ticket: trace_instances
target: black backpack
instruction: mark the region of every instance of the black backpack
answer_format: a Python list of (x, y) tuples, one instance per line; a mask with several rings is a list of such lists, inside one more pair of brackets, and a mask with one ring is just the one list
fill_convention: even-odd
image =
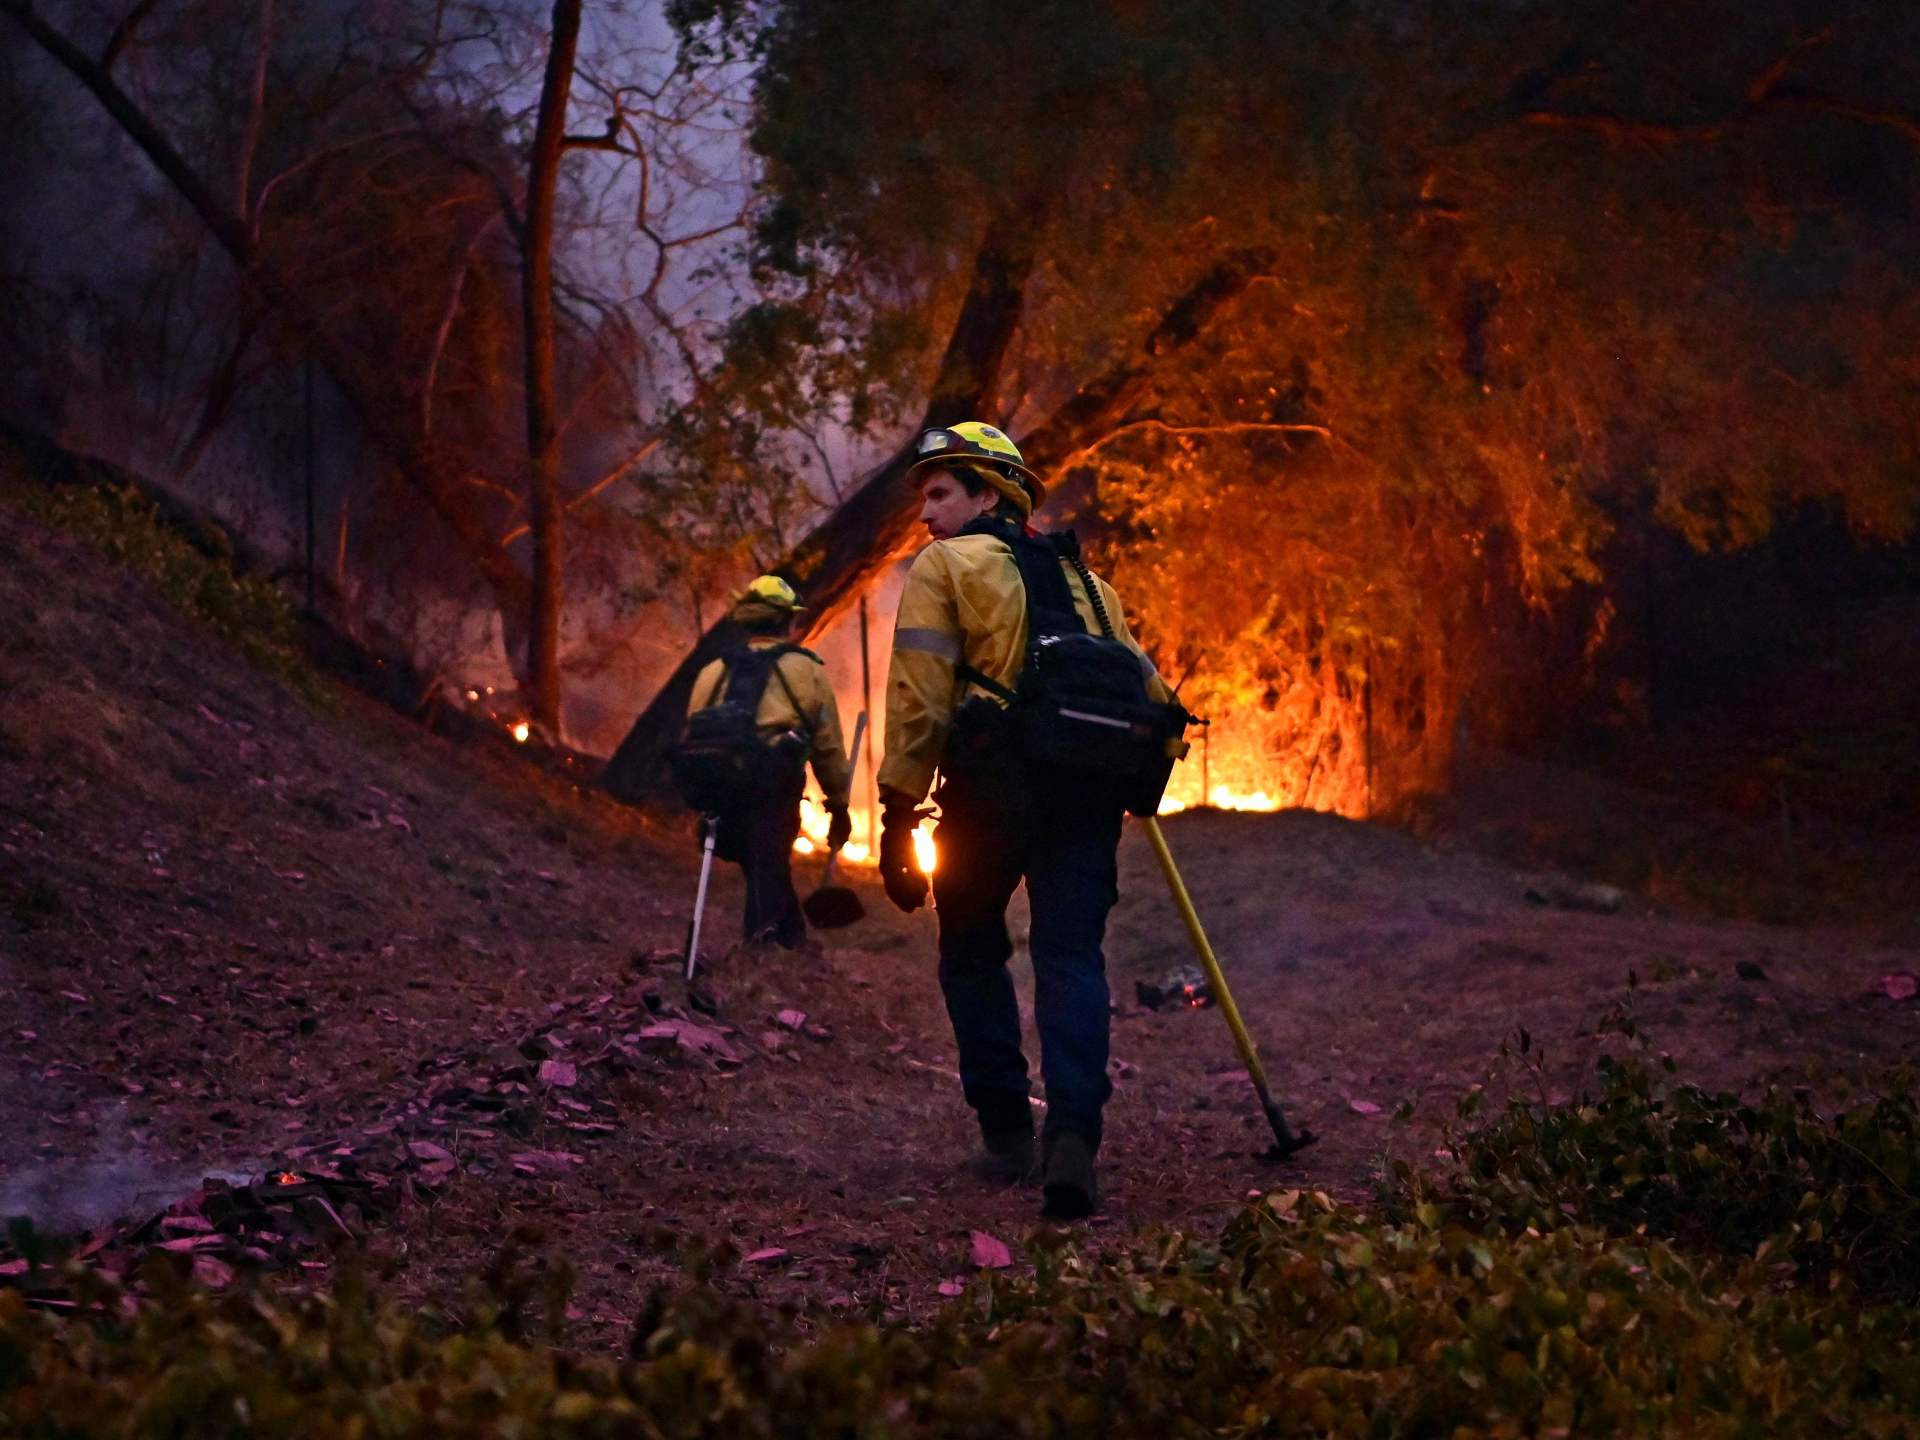
[[(786, 653), (809, 653), (794, 644), (744, 648), (724, 657), (724, 689), (718, 700), (689, 715), (682, 740), (669, 755), (670, 770), (683, 800), (691, 809), (710, 814), (734, 811), (783, 782), (800, 778), (811, 743), (811, 727), (777, 666)], [(781, 683), (808, 733), (803, 735), (791, 731), (770, 741), (762, 736), (756, 718), (762, 695), (772, 679)]]
[[(961, 533), (988, 533), (1010, 545), (1026, 594), (1029, 632), (1027, 656), (1015, 690), (1010, 690), (963, 662), (956, 672), (1007, 702), (1014, 740), (1025, 759), (1047, 773), (1063, 773), (1119, 800), (1130, 814), (1155, 815), (1176, 759), (1185, 754), (1184, 730), (1193, 719), (1182, 706), (1152, 700), (1142, 657), (1117, 639), (1097, 584), (1083, 561), (1073, 532), (1034, 537), (1001, 520), (975, 521)], [(1102, 633), (1089, 633), (1076, 610), (1060, 560), (1073, 566), (1089, 598)]]

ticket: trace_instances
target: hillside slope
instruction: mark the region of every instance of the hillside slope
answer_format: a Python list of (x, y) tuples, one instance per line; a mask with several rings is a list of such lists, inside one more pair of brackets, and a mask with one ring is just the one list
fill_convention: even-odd
[[(82, 541), (32, 516), (17, 483), (0, 499), (0, 1092), (0, 1206), (77, 1228), (156, 1211), (209, 1174), (357, 1171), (392, 1183), (387, 1207), (348, 1217), (378, 1267), (417, 1294), (451, 1296), (520, 1225), (537, 1224), (542, 1252), (580, 1271), (574, 1312), (584, 1337), (616, 1344), (650, 1284), (718, 1240), (763, 1258), (732, 1273), (729, 1285), (829, 1311), (874, 1307), (912, 1315), (968, 1264), (975, 1229), (1024, 1246), (1036, 1197), (989, 1188), (966, 1169), (970, 1140), (933, 968), (931, 916), (898, 917), (870, 887), (867, 922), (797, 956), (723, 947), (735, 928), (740, 891), (724, 868), (713, 900), (715, 1020), (690, 1012), (674, 961), (693, 887), (694, 853), (679, 823), (633, 813), (529, 766), (506, 740), (450, 744), (341, 687), (314, 702), (249, 664)], [(1920, 960), (1887, 936), (1705, 922), (1630, 903), (1618, 914), (1585, 913), (1527, 899), (1556, 887), (1489, 861), (1324, 816), (1188, 814), (1167, 827), (1289, 1108), (1325, 1138), (1284, 1171), (1258, 1164), (1262, 1125), (1216, 1015), (1133, 1005), (1135, 988), (1190, 958), (1142, 838), (1129, 835), (1109, 950), (1116, 1010), (1107, 1207), (1093, 1241), (1158, 1224), (1205, 1227), (1255, 1185), (1287, 1180), (1363, 1197), (1385, 1153), (1430, 1158), (1441, 1122), (1507, 1032), (1523, 1024), (1549, 1046), (1541, 1083), (1567, 1092), (1591, 1073), (1596, 1023), (1638, 974), (1640, 1017), (1690, 1072), (1721, 1083), (1872, 1081), (1920, 1039), (1920, 1005), (1888, 998), (1878, 978)], [(1403, 1099), (1416, 1106), (1409, 1126), (1387, 1118)]]

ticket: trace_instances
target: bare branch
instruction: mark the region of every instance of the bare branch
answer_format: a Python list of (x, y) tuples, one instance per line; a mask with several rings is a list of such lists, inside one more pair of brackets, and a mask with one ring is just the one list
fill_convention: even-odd
[(469, 472), (459, 476), (459, 482), (474, 489), (501, 497), (517, 507), (522, 501), (522, 495), (511, 488), (478, 473)]
[(499, 173), (447, 141), (427, 120), (412, 103), (403, 99), (402, 103), (417, 117), (413, 132), (452, 165), (485, 181), (494, 194), (506, 224), (517, 242), (524, 247), (527, 239), (525, 218), (520, 213), (519, 200)]
[(821, 463), (835, 502), (839, 502), (844, 498), (843, 487), (838, 478), (833, 464), (812, 428), (809, 427), (801, 431)]
[(1748, 85), (1739, 107), (1721, 119), (1691, 124), (1628, 117), (1601, 110), (1568, 111), (1540, 108), (1527, 109), (1518, 114), (1520, 122), (1534, 127), (1577, 130), (1598, 134), (1615, 143), (1661, 149), (1685, 143), (1717, 144), (1734, 128), (1764, 113), (1791, 110), (1813, 111), (1892, 130), (1920, 148), (1920, 113), (1896, 106), (1867, 104), (1844, 99), (1807, 87), (1785, 85), (1784, 80), (1793, 61), (1805, 51), (1825, 43), (1832, 35), (1828, 28), (1796, 42), (1787, 52), (1769, 64)]
[(1214, 425), (1175, 426), (1156, 419), (1144, 419), (1122, 425), (1069, 453), (1061, 464), (1069, 465), (1091, 457), (1114, 443), (1134, 434), (1150, 433), (1174, 439), (1211, 438), (1244, 438), (1261, 436), (1309, 434), (1331, 441), (1336, 437), (1328, 426), (1311, 423), (1232, 422)]
[(235, 170), (234, 205), (242, 220), (248, 220), (252, 209), (250, 198), (252, 165), (264, 118), (267, 71), (273, 40), (273, 0), (259, 0), (256, 24), (254, 71), (250, 88), (248, 112), (242, 133)]
[(637, 159), (638, 152), (623, 145), (616, 137), (617, 133), (595, 136), (570, 134), (563, 137), (563, 148), (569, 151), (582, 149), (606, 151)]
[(1829, 26), (1794, 44), (1750, 84), (1746, 96), (1749, 105), (1757, 105), (1769, 98), (1780, 84), (1793, 61), (1806, 51), (1824, 45), (1832, 38), (1833, 28)]
[(746, 221), (737, 217), (731, 220), (702, 230), (668, 238), (661, 238), (650, 233), (649, 237), (664, 250), (672, 250), (701, 242), (744, 227)]
[(1914, 145), (1920, 148), (1920, 113), (1891, 106), (1874, 106), (1841, 100), (1812, 90), (1795, 88), (1774, 90), (1763, 98), (1759, 108), (1773, 110), (1797, 109), (1817, 111), (1892, 130)]
[(398, 127), (348, 139), (308, 155), (274, 175), (262, 188), (251, 217), (251, 233), (256, 242), (259, 236), (261, 221), (269, 199), (276, 188), (285, 181), (314, 166), (354, 148), (401, 136), (418, 136), (421, 132), (417, 126)]
[(138, 0), (115, 27), (100, 55), (98, 63), (103, 70), (110, 70), (123, 52), (135, 39), (139, 27), (157, 6), (159, 0)]
[(437, 381), (437, 370), (460, 307), (466, 280), (474, 255), (486, 233), (503, 218), (497, 212), (477, 229), (465, 248), (439, 324), (437, 328), (424, 379), (421, 406), (423, 435), (432, 435), (434, 397)]
[[(591, 485), (569, 498), (565, 506), (566, 512), (572, 512), (630, 474), (632, 470), (647, 459), (663, 442), (664, 437), (657, 435), (647, 440), (607, 471)], [(514, 527), (502, 536), (499, 542), (502, 548), (531, 533), (531, 525), (523, 523)]]
[(1616, 143), (1656, 148), (1666, 148), (1689, 142), (1714, 144), (1725, 134), (1724, 123), (1689, 125), (1631, 119), (1603, 112), (1566, 112), (1547, 110), (1530, 110), (1519, 115), (1520, 122), (1533, 127), (1589, 131)]

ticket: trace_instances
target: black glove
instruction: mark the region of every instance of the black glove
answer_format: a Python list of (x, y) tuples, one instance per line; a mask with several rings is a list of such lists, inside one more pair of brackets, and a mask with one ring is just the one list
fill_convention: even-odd
[(884, 887), (889, 899), (903, 912), (911, 913), (924, 903), (929, 889), (928, 879), (916, 862), (912, 836), (921, 816), (913, 802), (895, 792), (886, 795), (882, 818), (880, 869)]
[(852, 823), (848, 808), (844, 803), (828, 806), (829, 822), (827, 833), (827, 846), (830, 851), (837, 851), (843, 847), (852, 836)]

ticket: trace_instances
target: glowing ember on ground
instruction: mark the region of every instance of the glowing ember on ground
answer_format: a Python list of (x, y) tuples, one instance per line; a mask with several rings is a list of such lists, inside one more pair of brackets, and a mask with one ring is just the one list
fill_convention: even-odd
[(276, 1184), (283, 1186), (301, 1183), (301, 1176), (294, 1172), (279, 1172), (274, 1178)]
[(512, 735), (516, 742), (524, 743), (528, 740), (530, 733), (530, 724), (525, 721), (519, 721), (512, 724), (509, 728)]

